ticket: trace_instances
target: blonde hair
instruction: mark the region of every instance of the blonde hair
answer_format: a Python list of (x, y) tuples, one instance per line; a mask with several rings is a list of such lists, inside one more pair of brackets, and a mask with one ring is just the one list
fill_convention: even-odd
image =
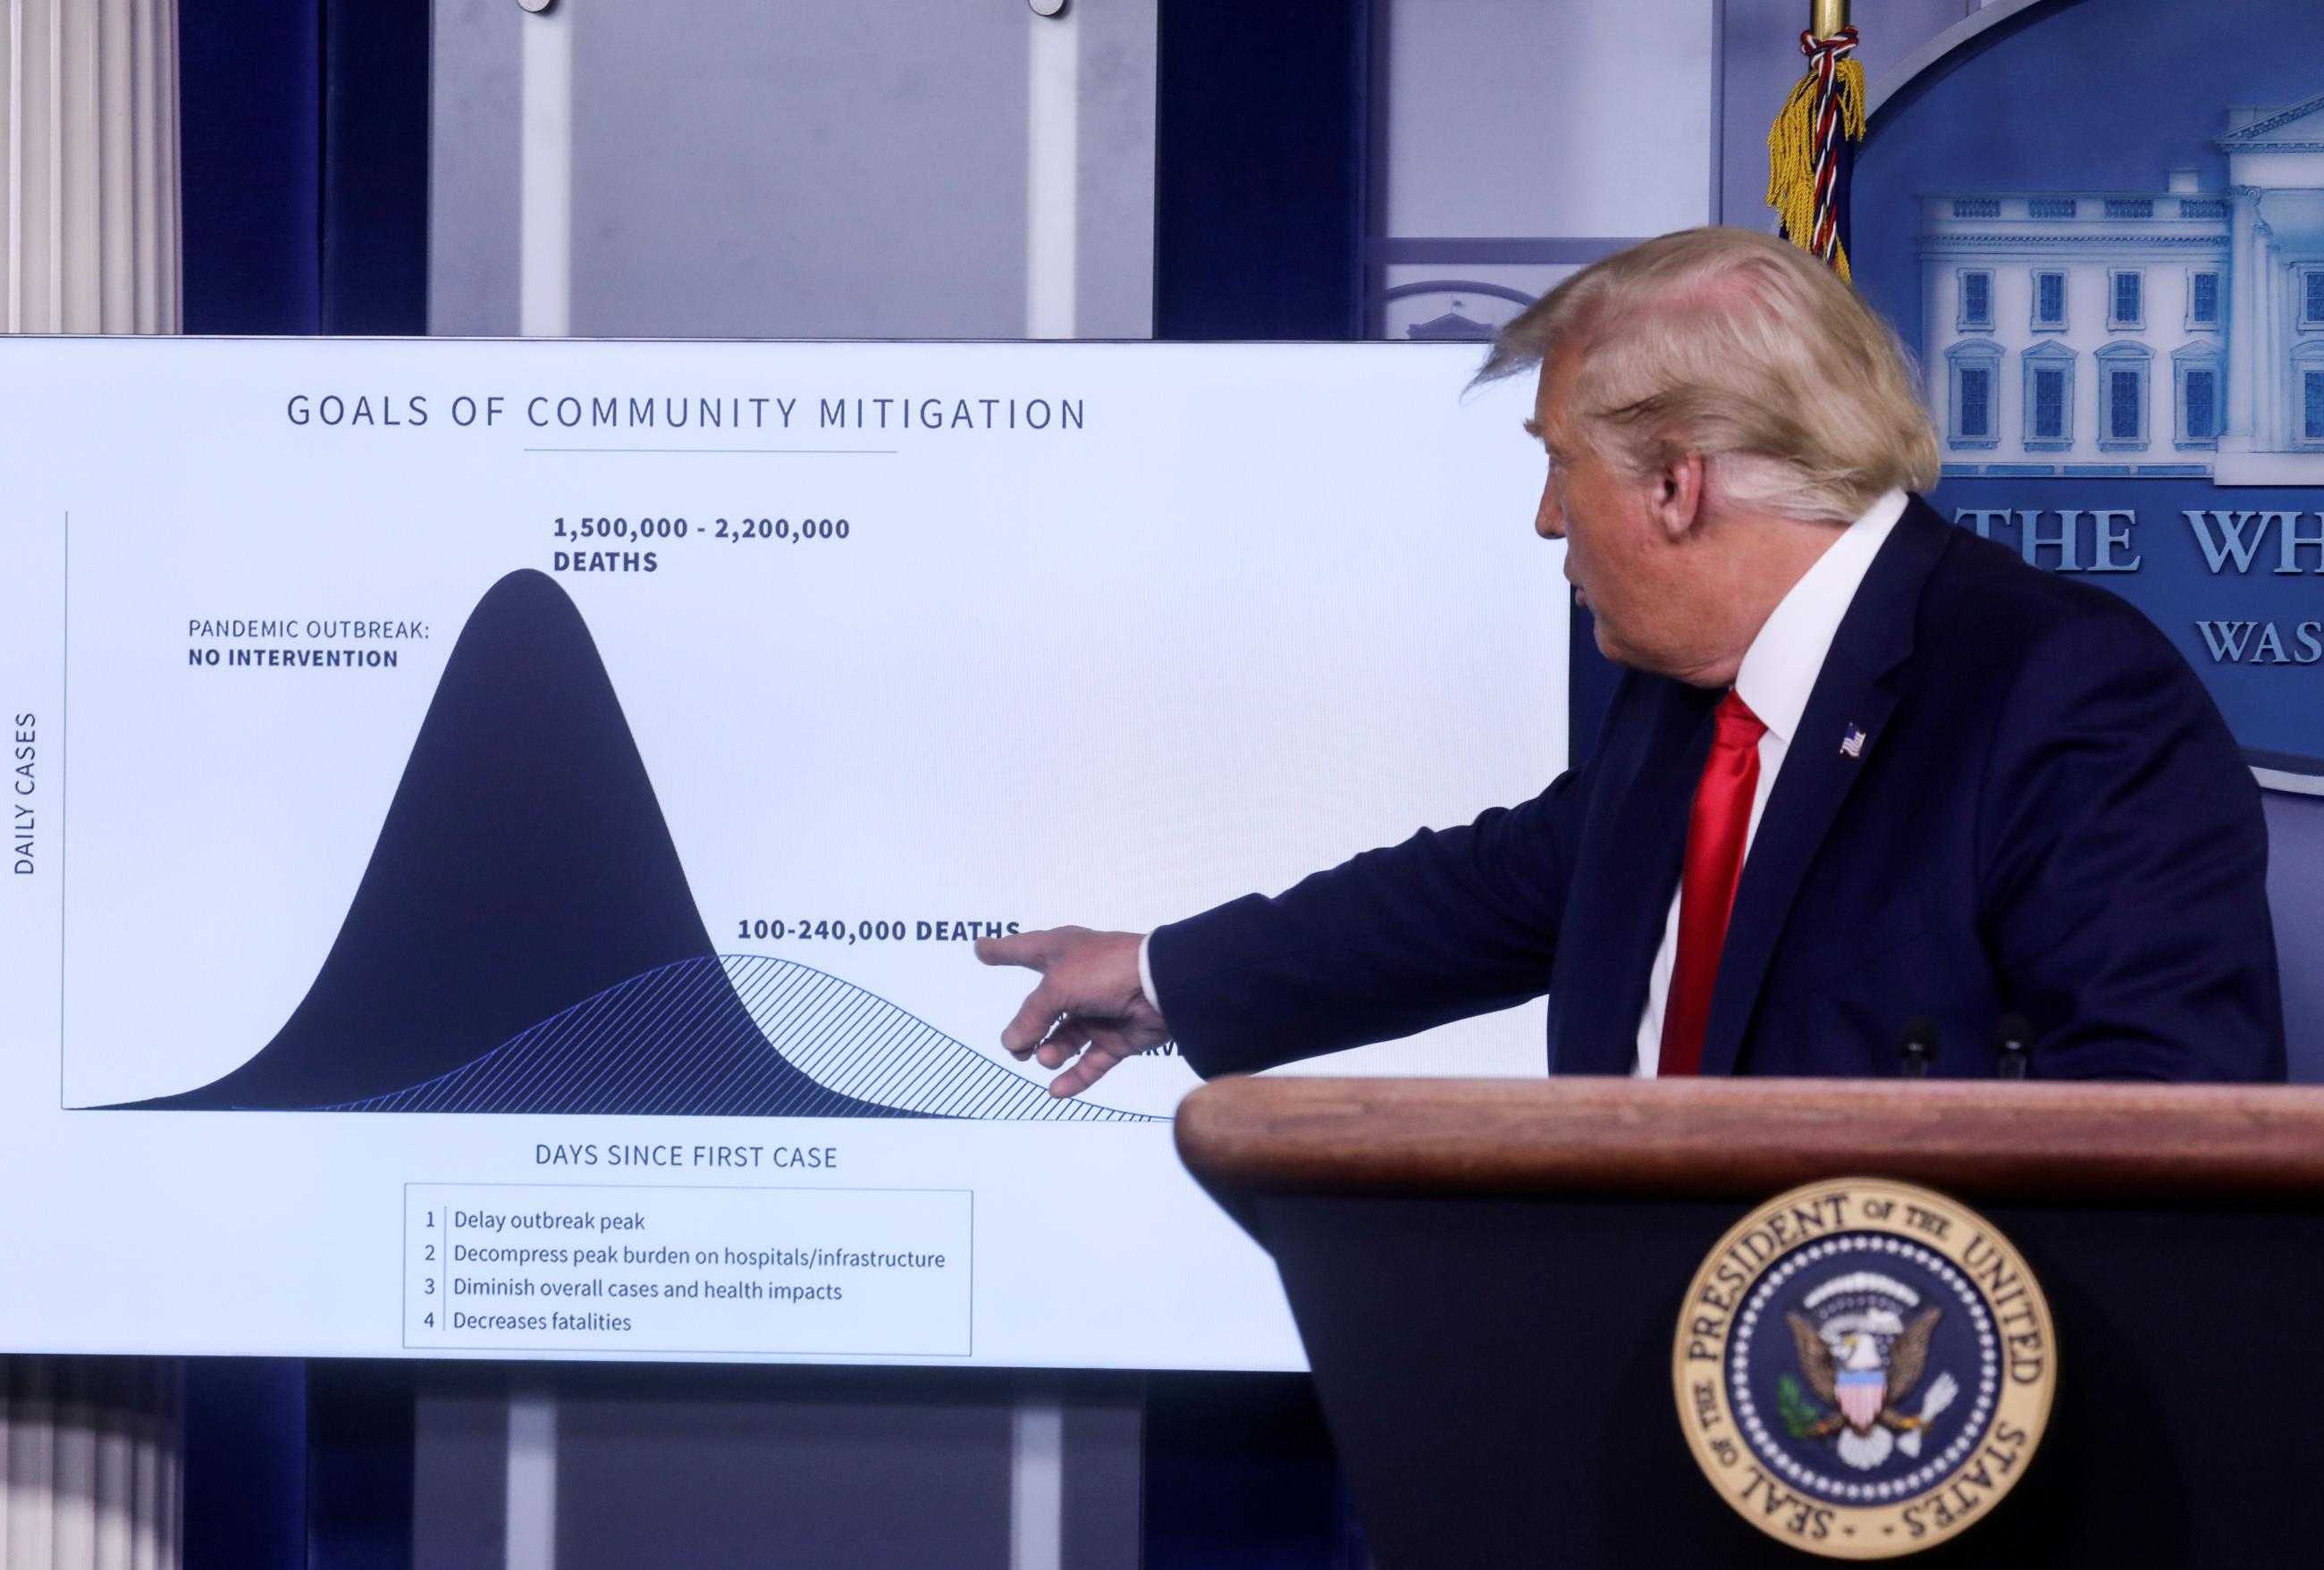
[(1805, 519), (1854, 519), (1888, 489), (1924, 490), (1938, 478), (1939, 447), (1904, 349), (1886, 322), (1822, 264), (1777, 237), (1730, 227), (1702, 227), (1651, 239), (1590, 265), (1526, 309), (1500, 330), (1477, 380), (1497, 380), (1572, 351), (1566, 383), (1567, 436), (1637, 477), (1689, 451), (1705, 456), (1722, 500), (1737, 506)]

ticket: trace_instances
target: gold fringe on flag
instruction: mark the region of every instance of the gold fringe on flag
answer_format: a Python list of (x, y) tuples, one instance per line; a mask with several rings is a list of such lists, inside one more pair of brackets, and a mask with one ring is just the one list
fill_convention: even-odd
[[(1820, 73), (1813, 64), (1793, 89), (1768, 132), (1770, 172), (1766, 202), (1777, 210), (1784, 234), (1805, 251), (1817, 252), (1816, 113)], [(1842, 136), (1859, 142), (1866, 134), (1866, 78), (1861, 62), (1851, 57), (1840, 60), (1834, 69)], [(1840, 278), (1851, 277), (1846, 253), (1835, 242), (1830, 261)]]

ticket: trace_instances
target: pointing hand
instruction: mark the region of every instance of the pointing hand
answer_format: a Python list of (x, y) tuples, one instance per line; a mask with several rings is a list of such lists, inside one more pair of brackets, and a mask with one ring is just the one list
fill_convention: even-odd
[(1020, 1061), (1035, 1058), (1045, 1069), (1064, 1069), (1048, 1086), (1052, 1096), (1071, 1097), (1088, 1088), (1122, 1059), (1162, 1045), (1171, 1037), (1167, 1024), (1145, 997), (1138, 964), (1141, 933), (1097, 932), (1071, 926), (978, 940), (975, 953), (987, 965), (1023, 965), (1043, 977), (1001, 1035), (1002, 1045)]

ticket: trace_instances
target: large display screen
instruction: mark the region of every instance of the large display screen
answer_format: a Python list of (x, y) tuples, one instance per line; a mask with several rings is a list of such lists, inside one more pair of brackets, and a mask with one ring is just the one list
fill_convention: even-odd
[[(1074, 1101), (997, 1044), (1032, 978), (978, 964), (975, 937), (1066, 923), (1139, 930), (1537, 791), (1563, 766), (1568, 615), (1560, 551), (1529, 529), (1543, 471), (1524, 382), (1470, 390), (1474, 345), (828, 344), (408, 341), (17, 340), (0, 344), (7, 614), (0, 619), (0, 709), (10, 724), (8, 877), (0, 888), (0, 1180), (7, 1217), (0, 1346), (20, 1351), (739, 1360), (1284, 1369), (1303, 1360), (1272, 1267), (1180, 1168), (1169, 1119), (1196, 1078), (1167, 1052), (1131, 1060)], [(1539, 1073), (1539, 1005), (1305, 1065), (1349, 1073)]]

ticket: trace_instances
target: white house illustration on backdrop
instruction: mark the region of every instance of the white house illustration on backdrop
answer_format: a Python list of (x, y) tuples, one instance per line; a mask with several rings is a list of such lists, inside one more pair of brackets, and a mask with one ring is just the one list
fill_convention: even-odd
[(2324, 93), (2289, 106), (2231, 108), (2218, 144), (2228, 156), (2228, 189), (2203, 191), (2195, 169), (2172, 169), (2163, 190), (1945, 194), (1923, 198), (1923, 362), (1950, 474), (2209, 475), (2219, 484), (2324, 483)]

